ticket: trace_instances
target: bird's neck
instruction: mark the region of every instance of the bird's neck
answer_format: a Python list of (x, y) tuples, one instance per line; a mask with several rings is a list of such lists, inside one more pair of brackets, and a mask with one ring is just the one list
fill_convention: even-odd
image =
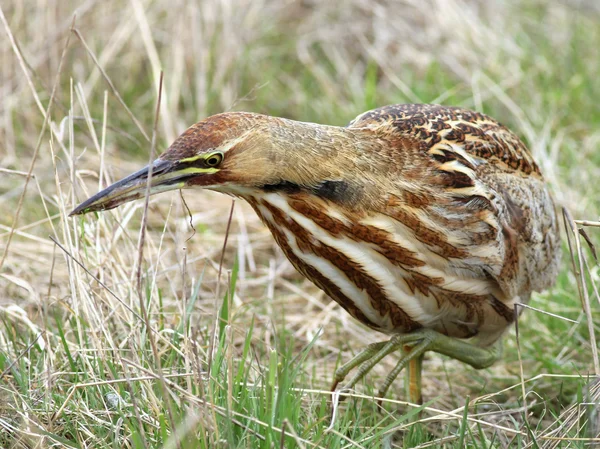
[[(379, 188), (383, 183), (377, 181), (377, 146), (382, 144), (363, 130), (301, 122), (284, 119), (269, 117), (267, 126), (263, 126), (261, 132), (252, 135), (257, 140), (250, 145), (254, 150), (244, 152), (244, 157), (253, 158), (254, 163), (245, 165), (261, 171), (261, 176), (251, 176), (252, 186), (237, 188), (235, 194), (246, 198), (275, 193), (285, 195), (300, 193), (310, 193), (308, 197), (325, 199), (351, 208), (366, 207), (366, 201), (373, 198), (381, 198), (381, 194), (372, 190)], [(261, 183), (256, 183), (255, 179), (260, 179)]]
[(398, 144), (386, 141), (386, 134), (373, 129), (330, 126), (265, 116), (258, 116), (253, 131), (244, 139), (244, 151), (235, 155), (237, 164), (245, 169), (235, 172), (235, 182), (222, 186), (219, 190), (245, 198), (260, 197), (262, 193), (279, 193), (283, 195), (301, 192), (332, 201), (349, 208), (369, 209), (384, 201), (390, 180), (398, 179), (403, 156), (391, 153)]
[(301, 122), (283, 119), (277, 119), (269, 129), (271, 147), (271, 154), (282, 179), (300, 184), (309, 185), (319, 181), (334, 180), (340, 180), (348, 178), (355, 178), (364, 174), (364, 163), (370, 159), (374, 163), (373, 156), (377, 154), (376, 147), (378, 143), (375, 139), (369, 138), (363, 130)]

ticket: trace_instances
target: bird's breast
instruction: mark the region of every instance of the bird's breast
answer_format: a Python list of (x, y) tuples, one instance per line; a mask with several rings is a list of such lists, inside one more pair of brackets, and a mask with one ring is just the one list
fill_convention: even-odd
[(352, 213), (331, 202), (303, 193), (290, 193), (279, 191), (247, 196), (248, 201), (270, 229), (277, 243), (295, 268), (330, 296), (355, 318), (370, 327), (385, 333), (405, 333), (424, 327), (433, 328), (445, 334), (457, 337), (470, 337), (491, 327), (500, 333), (513, 318), (507, 316), (506, 306), (491, 295), (489, 280), (482, 276), (452, 268), (451, 263), (433, 252), (419, 240), (414, 231), (397, 219), (380, 213), (364, 214)]

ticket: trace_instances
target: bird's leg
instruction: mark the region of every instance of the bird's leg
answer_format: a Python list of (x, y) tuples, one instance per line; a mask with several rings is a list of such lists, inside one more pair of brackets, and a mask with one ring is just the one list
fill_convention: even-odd
[(331, 390), (333, 391), (335, 390), (340, 381), (344, 380), (350, 371), (359, 365), (366, 361), (370, 359), (384, 346), (388, 343), (384, 341), (370, 344), (364, 348), (361, 352), (354, 357), (336, 370), (335, 375), (334, 381)]
[(411, 381), (413, 394), (409, 395), (412, 402), (417, 403), (420, 396), (420, 373), (423, 354), (427, 351), (432, 351), (443, 354), (479, 369), (491, 366), (500, 356), (500, 346), (495, 346), (488, 348), (482, 348), (462, 340), (446, 336), (430, 329), (421, 329), (408, 334), (396, 335), (386, 342), (372, 344), (350, 361), (336, 371), (336, 377), (334, 387), (355, 367), (360, 365), (356, 374), (344, 385), (343, 389), (351, 389), (378, 363), (387, 355), (395, 351), (402, 349), (406, 346), (411, 346), (411, 350), (404, 353), (394, 368), (387, 376), (380, 391), (380, 397), (384, 396), (392, 383), (408, 363), (414, 364), (410, 367), (414, 372)]
[(383, 398), (386, 394), (389, 388), (394, 381), (407, 364), (409, 365), (407, 372), (407, 388), (409, 399), (412, 403), (421, 404), (421, 370), (424, 353), (427, 349), (428, 341), (423, 341), (412, 347), (403, 346), (403, 355), (398, 362), (392, 371), (389, 373), (379, 391), (379, 397)]
[[(406, 379), (407, 395), (411, 403), (421, 405), (422, 403), (422, 384), (421, 380), (422, 376), (422, 366), (424, 357), (423, 353), (410, 360), (408, 366)], [(380, 397), (384, 397), (389, 387), (394, 379), (390, 379), (386, 378), (385, 382), (380, 391)], [(405, 353), (411, 351), (413, 347), (405, 346), (404, 349)], [(391, 377), (391, 373), (387, 377)]]

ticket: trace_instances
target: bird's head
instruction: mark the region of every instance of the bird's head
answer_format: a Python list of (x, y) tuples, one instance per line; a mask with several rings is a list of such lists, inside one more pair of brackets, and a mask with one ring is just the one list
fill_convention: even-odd
[(273, 121), (280, 120), (269, 116), (247, 113), (225, 113), (210, 117), (192, 126), (173, 142), (169, 149), (150, 165), (107, 187), (75, 208), (70, 215), (76, 215), (96, 211), (111, 209), (125, 203), (145, 196), (148, 185), (148, 179), (151, 172), (149, 195), (171, 190), (198, 187), (236, 194), (244, 188), (275, 182), (279, 176), (277, 172), (282, 167), (277, 162), (277, 153), (269, 134)]

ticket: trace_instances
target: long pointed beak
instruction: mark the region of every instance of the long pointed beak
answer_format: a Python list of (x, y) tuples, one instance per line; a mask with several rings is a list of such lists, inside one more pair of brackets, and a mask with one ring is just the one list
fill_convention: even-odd
[(138, 171), (115, 183), (96, 194), (76, 207), (69, 215), (70, 216), (111, 209), (130, 201), (144, 197), (146, 193), (149, 174), (151, 169), (152, 173), (150, 184), (150, 195), (166, 191), (185, 187), (185, 180), (194, 175), (181, 170), (178, 162), (157, 159), (150, 165)]

